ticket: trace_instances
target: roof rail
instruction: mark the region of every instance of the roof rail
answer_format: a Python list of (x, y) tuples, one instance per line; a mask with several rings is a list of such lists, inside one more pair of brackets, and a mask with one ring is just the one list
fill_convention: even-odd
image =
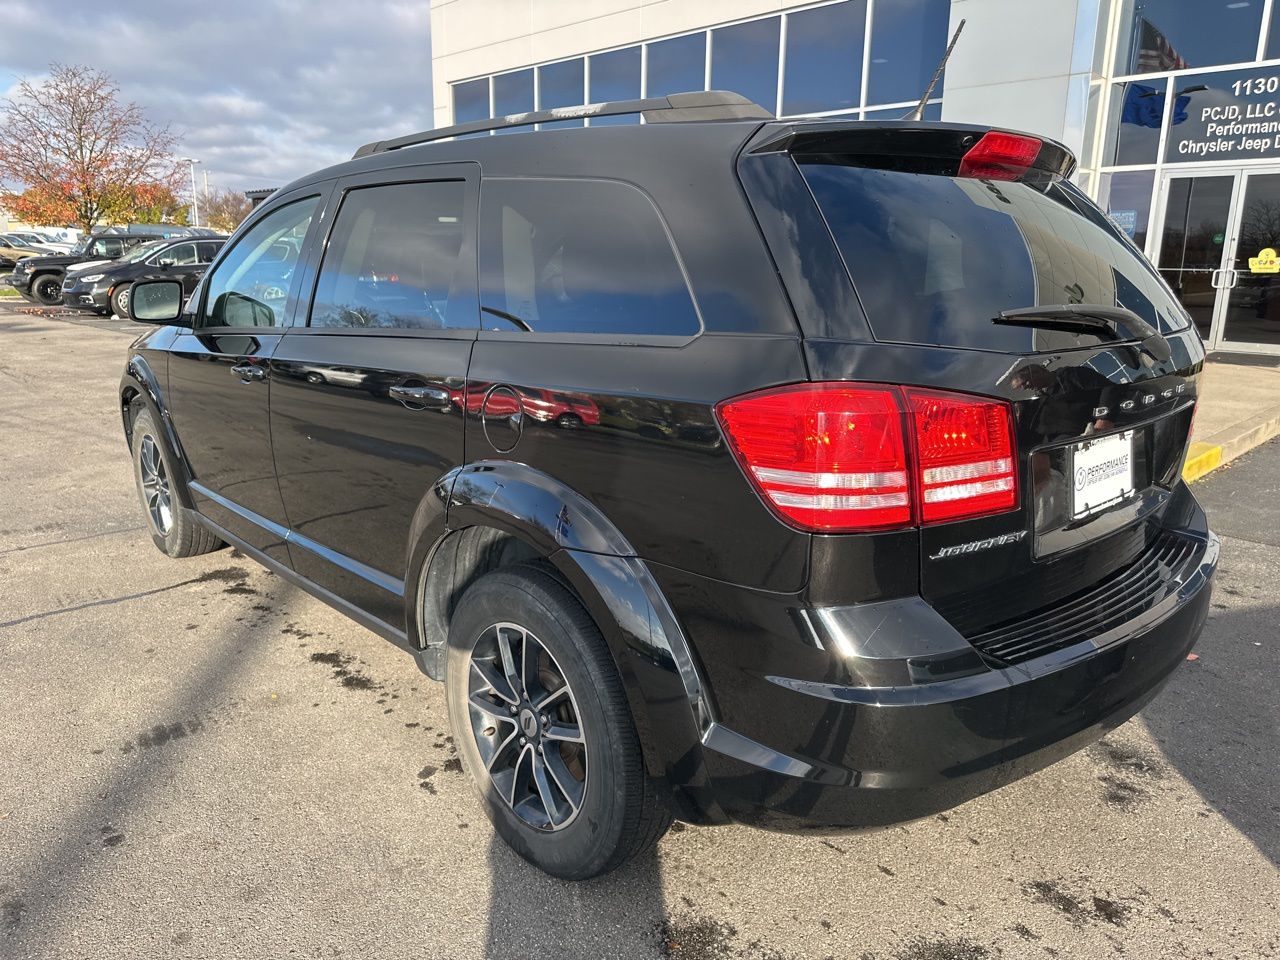
[(737, 93), (722, 91), (695, 91), (659, 97), (554, 108), (468, 122), (447, 127), (410, 134), (393, 139), (365, 144), (354, 153), (353, 159), (424, 143), (480, 132), (561, 120), (607, 116), (641, 114), (646, 123), (662, 123), (741, 119), (773, 119), (772, 113)]

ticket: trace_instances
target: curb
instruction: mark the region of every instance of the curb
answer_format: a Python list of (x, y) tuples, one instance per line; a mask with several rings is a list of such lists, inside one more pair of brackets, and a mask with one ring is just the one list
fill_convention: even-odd
[(1201, 478), (1268, 440), (1280, 435), (1280, 408), (1272, 408), (1201, 441), (1191, 443), (1183, 469), (1183, 479), (1188, 483)]

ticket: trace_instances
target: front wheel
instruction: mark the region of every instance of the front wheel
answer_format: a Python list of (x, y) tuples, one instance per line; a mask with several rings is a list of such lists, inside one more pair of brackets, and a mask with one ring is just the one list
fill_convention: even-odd
[(42, 274), (34, 279), (31, 284), (31, 289), (34, 299), (41, 304), (47, 306), (52, 306), (61, 302), (62, 296), (61, 292), (62, 286), (61, 278), (54, 274)]
[(176, 478), (160, 438), (160, 433), (149, 410), (143, 407), (135, 418), (132, 433), (132, 455), (136, 485), (147, 516), (149, 531), (158, 549), (174, 558), (188, 557), (210, 552), (224, 545), (199, 522), (192, 511), (182, 506), (173, 488)]
[(566, 879), (586, 879), (614, 869), (656, 844), (672, 822), (670, 808), (645, 770), (640, 746), (618, 672), (596, 625), (568, 589), (541, 568), (523, 566), (491, 572), (476, 582), (461, 599), (449, 628), (446, 677), (448, 710), (455, 743), (498, 834), (521, 856), (549, 874)]
[(112, 310), (119, 319), (125, 320), (130, 319), (129, 309), (130, 287), (127, 283), (115, 289), (111, 297)]

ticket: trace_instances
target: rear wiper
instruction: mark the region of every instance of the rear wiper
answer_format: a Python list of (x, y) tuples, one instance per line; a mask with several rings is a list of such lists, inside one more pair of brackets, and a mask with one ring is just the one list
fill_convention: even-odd
[(1003, 311), (991, 321), (999, 325), (1034, 327), (1080, 333), (1101, 334), (1118, 341), (1139, 340), (1143, 349), (1159, 362), (1167, 362), (1171, 356), (1169, 344), (1161, 334), (1139, 315), (1125, 307), (1089, 304), (1060, 304), (1015, 309)]

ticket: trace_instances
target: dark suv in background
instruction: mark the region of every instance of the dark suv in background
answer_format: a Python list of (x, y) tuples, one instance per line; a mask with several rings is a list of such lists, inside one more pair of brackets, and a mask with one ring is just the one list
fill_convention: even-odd
[[(154, 543), (175, 558), (231, 544), (413, 654), (426, 674), (444, 681), (455, 744), (498, 831), (522, 856), (555, 875), (581, 879), (610, 869), (656, 842), (672, 820), (828, 831), (882, 826), (941, 810), (1061, 759), (1130, 717), (1155, 695), (1195, 642), (1206, 616), (1219, 547), (1181, 474), (1204, 352), (1185, 313), (1135, 247), (1068, 179), (1075, 161), (1060, 144), (971, 125), (775, 119), (733, 95), (708, 93), (581, 108), (589, 116), (644, 112), (646, 124), (463, 138), (503, 123), (490, 120), (367, 146), (354, 159), (281, 188), (232, 238), (185, 307), (178, 283), (138, 282), (130, 306), (135, 319), (162, 325), (133, 344), (118, 398)], [(524, 124), (576, 115), (572, 110), (522, 116)], [(578, 419), (538, 415), (533, 398)]]
[(185, 296), (190, 296), (198, 280), (225, 242), (226, 237), (212, 237), (207, 239), (177, 239), (148, 241), (136, 247), (117, 260), (84, 269), (66, 272), (62, 285), (62, 302), (67, 306), (107, 315), (112, 313), (127, 319), (129, 294), (132, 283), (141, 279), (155, 279), (167, 277), (181, 282)]

